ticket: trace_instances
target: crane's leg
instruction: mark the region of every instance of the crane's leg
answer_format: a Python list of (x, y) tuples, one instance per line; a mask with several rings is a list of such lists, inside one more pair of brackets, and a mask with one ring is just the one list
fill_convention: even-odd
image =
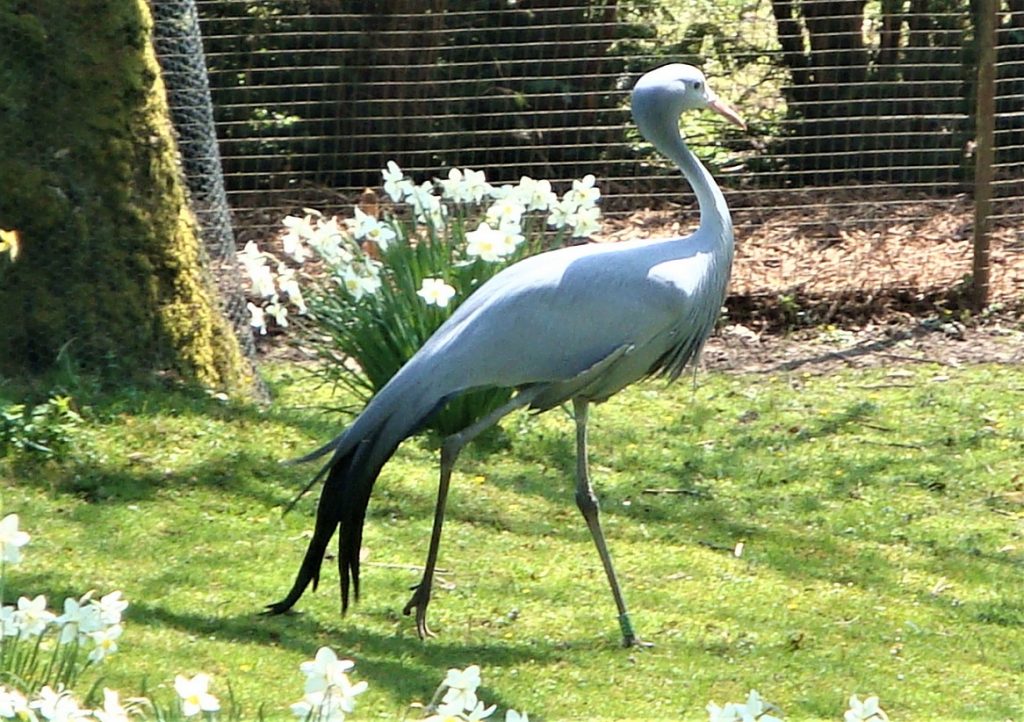
[(599, 521), (599, 504), (589, 478), (587, 442), (587, 426), (589, 407), (589, 402), (579, 398), (573, 399), (576, 430), (576, 447), (577, 455), (575, 499), (592, 535), (606, 573), (618, 611), (624, 646), (651, 646), (638, 638), (633, 628), (624, 599)]
[(537, 387), (523, 390), (503, 405), (486, 416), (460, 431), (447, 437), (442, 443), (440, 465), (440, 478), (432, 532), (422, 580), (414, 589), (414, 593), (404, 608), (403, 613), (408, 616), (415, 607), (416, 611), (416, 625), (418, 636), (422, 639), (435, 636), (427, 626), (426, 614), (431, 594), (433, 576), (436, 565), (449, 485), (454, 464), (464, 446), (485, 430), (493, 425), (510, 412), (527, 405), (540, 393), (541, 389)]

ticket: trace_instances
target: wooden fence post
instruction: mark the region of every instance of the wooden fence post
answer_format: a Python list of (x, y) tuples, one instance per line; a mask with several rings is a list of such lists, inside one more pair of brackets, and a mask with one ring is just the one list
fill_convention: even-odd
[(978, 311), (987, 305), (990, 292), (990, 244), (991, 204), (993, 180), (995, 120), (996, 20), (998, 12), (999, 0), (979, 0), (977, 36), (978, 54), (974, 196), (975, 203), (973, 249), (973, 306)]

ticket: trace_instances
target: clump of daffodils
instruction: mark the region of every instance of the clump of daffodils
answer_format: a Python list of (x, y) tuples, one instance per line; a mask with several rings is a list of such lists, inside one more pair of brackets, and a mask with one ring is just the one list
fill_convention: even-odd
[[(560, 198), (549, 181), (523, 176), (517, 184), (490, 185), (483, 171), (453, 168), (445, 178), (417, 184), (392, 160), (382, 172), (382, 188), (392, 204), (389, 209), (355, 207), (352, 218), (328, 217), (314, 209), (304, 209), (304, 216), (285, 216), (280, 238), (284, 259), (260, 249), (255, 242), (247, 243), (239, 258), (249, 280), (252, 299), (247, 303), (252, 327), (263, 335), (271, 325), (287, 329), (291, 313), (306, 314), (308, 309), (299, 281), (307, 262), (315, 262), (324, 267), (339, 293), (356, 305), (379, 294), (386, 283), (394, 283), (395, 262), (403, 259), (394, 247), (429, 243), (446, 247), (446, 254), (432, 254), (436, 264), (421, 273), (414, 290), (422, 304), (443, 309), (456, 306), (480, 284), (476, 282), (533, 251), (561, 244), (566, 237), (585, 238), (600, 230), (600, 191), (592, 174), (574, 182)], [(454, 270), (479, 262), (497, 266), (468, 279)]]
[[(504, 268), (532, 254), (592, 235), (599, 227), (601, 194), (592, 175), (575, 181), (559, 196), (548, 181), (524, 177), (516, 184), (492, 185), (481, 170), (453, 168), (443, 178), (417, 183), (392, 161), (382, 171), (382, 194), (365, 193), (350, 217), (329, 216), (312, 208), (283, 219), (278, 254), (248, 243), (239, 255), (250, 285), (248, 306), (251, 326), (261, 335), (301, 325), (302, 347), (322, 361), (317, 372), (364, 402), (376, 394), (475, 290)], [(509, 399), (507, 390), (492, 389), (462, 395), (430, 418), (427, 425), (444, 435), (462, 429)]]
[(0, 719), (37, 720), (77, 720), (94, 719), (103, 722), (114, 722), (128, 718), (116, 692), (104, 689), (104, 707), (92, 710), (84, 709), (69, 689), (86, 669), (101, 662), (118, 650), (118, 641), (123, 633), (122, 616), (128, 604), (117, 591), (98, 597), (91, 591), (79, 597), (69, 597), (64, 600), (62, 615), (49, 610), (44, 594), (33, 597), (20, 596), (14, 604), (3, 604), (3, 589), (8, 568), (22, 563), (23, 550), (32, 537), (20, 528), (20, 520), (17, 514), (7, 514), (0, 522), (0, 675), (7, 684), (0, 685)]
[[(128, 605), (119, 590), (96, 599), (91, 591), (82, 596), (66, 598), (63, 603), (63, 614), (58, 615), (48, 609), (46, 596), (40, 594), (32, 598), (20, 596), (14, 605), (0, 604), (0, 660), (11, 660), (15, 667), (4, 672), (26, 673), (39, 661), (39, 655), (50, 651), (54, 656), (49, 666), (58, 670), (52, 681), (66, 683), (76, 677), (82, 668), (101, 661), (117, 650), (117, 642), (123, 631), (121, 624), (122, 614)], [(9, 514), (0, 521), (0, 563), (4, 578), (8, 567), (22, 562), (22, 549), (30, 540), (30, 535), (19, 529), (20, 520), (17, 514)], [(82, 651), (87, 651), (84, 661), (79, 658)]]

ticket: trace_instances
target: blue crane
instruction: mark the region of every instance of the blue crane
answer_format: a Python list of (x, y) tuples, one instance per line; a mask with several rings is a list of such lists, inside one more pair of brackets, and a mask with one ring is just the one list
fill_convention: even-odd
[(313, 481), (327, 475), (316, 512), (315, 528), (293, 586), (284, 599), (267, 607), (270, 613), (284, 613), (294, 605), (311, 582), (316, 589), (325, 550), (336, 529), (340, 531), (338, 560), (343, 613), (348, 608), (351, 587), (359, 598), (359, 552), (366, 511), (375, 480), (400, 443), (419, 429), (430, 414), (458, 395), (474, 388), (497, 387), (515, 389), (515, 396), (494, 411), (443, 440), (440, 457), (440, 478), (433, 528), (423, 575), (403, 613), (414, 612), (419, 637), (431, 636), (427, 616), (451, 474), (460, 451), (472, 439), (512, 411), (525, 407), (541, 412), (571, 401), (575, 417), (577, 462), (575, 499), (595, 542), (613, 594), (626, 647), (641, 643), (633, 628), (600, 524), (598, 502), (589, 478), (587, 455), (587, 421), (590, 404), (601, 402), (635, 381), (655, 375), (675, 380), (688, 363), (695, 360), (714, 327), (724, 301), (733, 259), (733, 227), (724, 197), (712, 177), (686, 145), (677, 127), (681, 112), (709, 108), (742, 127), (742, 118), (711, 91), (700, 69), (673, 63), (644, 74), (631, 92), (632, 114), (641, 133), (662, 153), (678, 164), (696, 194), (700, 209), (700, 227), (689, 237), (567, 247), (533, 256), (504, 269), (473, 293), (377, 394), (344, 432), (298, 462), (331, 455)]

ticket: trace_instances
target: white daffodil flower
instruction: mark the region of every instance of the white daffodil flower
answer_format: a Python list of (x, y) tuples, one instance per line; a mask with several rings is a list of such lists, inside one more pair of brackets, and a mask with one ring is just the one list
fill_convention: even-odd
[(524, 236), (522, 235), (518, 226), (509, 226), (498, 228), (502, 235), (498, 247), (499, 255), (503, 257), (513, 253), (518, 246), (524, 241)]
[(331, 705), (336, 706), (346, 713), (351, 713), (354, 711), (356, 702), (355, 697), (369, 689), (367, 681), (360, 681), (352, 685), (346, 677), (341, 686), (329, 688)]
[(102, 624), (101, 616), (99, 607), (90, 599), (91, 593), (88, 593), (80, 599), (66, 598), (63, 607), (65, 612), (54, 620), (54, 624), (60, 626), (59, 644), (66, 644), (77, 639), (81, 635), (87, 635), (101, 628)]
[(128, 601), (122, 599), (122, 591), (114, 591), (103, 596), (96, 602), (103, 624), (110, 625), (119, 624), (122, 619), (122, 613), (126, 610), (129, 605)]
[(371, 266), (366, 269), (366, 273), (360, 277), (360, 282), (364, 293), (368, 295), (373, 295), (378, 292), (382, 285), (382, 281), (377, 266)]
[(485, 213), (485, 218), (488, 224), (492, 226), (499, 227), (510, 225), (519, 226), (523, 215), (526, 211), (525, 207), (521, 202), (519, 198), (515, 196), (510, 196), (503, 199), (497, 200), (489, 207)]
[(373, 295), (379, 290), (382, 284), (379, 274), (371, 272), (363, 273), (357, 272), (354, 267), (351, 267), (336, 275), (336, 279), (343, 288), (352, 296), (353, 300), (358, 301), (367, 295)]
[(347, 684), (346, 673), (354, 667), (354, 662), (346, 659), (339, 659), (334, 651), (327, 647), (321, 647), (317, 652), (313, 660), (300, 663), (300, 671), (306, 675), (305, 693), (309, 694), (313, 692), (321, 692), (329, 687), (341, 684), (343, 679)]
[(432, 197), (430, 200), (429, 208), (424, 211), (417, 214), (417, 222), (428, 226), (437, 229), (443, 228), (446, 224), (448, 212), (447, 206), (443, 205), (438, 198)]
[(36, 699), (29, 703), (29, 707), (37, 711), (43, 717), (51, 722), (75, 722), (89, 719), (89, 712), (80, 708), (79, 704), (69, 692), (64, 690), (54, 691), (48, 684), (40, 690)]
[(288, 215), (282, 220), (282, 224), (287, 228), (289, 233), (300, 239), (312, 236), (314, 232), (312, 221), (312, 215), (307, 214), (306, 216), (302, 217)]
[(556, 229), (564, 228), (574, 216), (579, 207), (578, 204), (567, 198), (552, 204), (549, 207), (549, 213), (547, 221), (548, 225)]
[(283, 248), (284, 252), (288, 255), (297, 263), (301, 265), (309, 258), (310, 254), (307, 248), (301, 239), (284, 236), (282, 239)]
[(121, 704), (118, 692), (107, 688), (103, 688), (104, 700), (103, 707), (98, 709), (93, 710), (92, 714), (101, 722), (129, 722), (130, 718), (130, 712)]
[(22, 634), (28, 636), (36, 636), (42, 634), (45, 629), (57, 616), (46, 609), (46, 599), (44, 595), (39, 595), (31, 600), (23, 596), (18, 599), (17, 609), (14, 613), (15, 620)]
[(709, 717), (709, 722), (782, 722), (779, 718), (767, 714), (767, 710), (773, 708), (765, 702), (755, 690), (751, 690), (745, 704), (727, 703), (723, 708), (714, 703), (709, 703), (706, 707)]
[(775, 709), (773, 705), (766, 703), (756, 690), (751, 690), (743, 707), (745, 709), (744, 722), (749, 718), (753, 722), (782, 722), (779, 718), (767, 714), (768, 710)]
[(520, 713), (512, 709), (506, 710), (505, 722), (529, 722), (529, 718), (527, 712)]
[(445, 224), (447, 209), (438, 196), (434, 194), (434, 187), (429, 181), (417, 186), (413, 186), (408, 196), (413, 206), (418, 223), (439, 227)]
[(314, 720), (318, 722), (344, 722), (347, 712), (342, 706), (336, 703), (337, 696), (328, 692), (320, 691), (305, 695), (302, 700), (290, 706), (292, 713), (301, 719), (307, 721)]
[(421, 288), (417, 293), (424, 301), (428, 305), (435, 305), (440, 308), (445, 308), (456, 293), (456, 290), (441, 279), (433, 278), (425, 278), (422, 283)]
[(461, 170), (457, 168), (451, 168), (447, 178), (440, 180), (443, 198), (459, 203), (480, 203), (484, 197), (492, 192), (492, 187), (487, 183), (484, 171), (475, 171), (468, 168)]
[(363, 286), (363, 280), (361, 276), (350, 269), (344, 269), (341, 273), (336, 276), (336, 280), (355, 301), (361, 300), (366, 293)]
[(386, 168), (382, 170), (383, 186), (386, 194), (396, 203), (401, 202), (406, 196), (411, 184), (405, 179), (403, 170), (392, 160), (387, 162)]
[(407, 198), (412, 204), (417, 213), (421, 213), (425, 210), (429, 210), (432, 206), (434, 202), (439, 202), (440, 199), (434, 194), (434, 186), (428, 180), (421, 184), (411, 186)]
[(285, 305), (280, 302), (279, 296), (275, 295), (264, 309), (265, 314), (269, 314), (274, 320), (277, 325), (283, 328), (287, 328), (289, 324), (287, 319), (288, 311)]
[(276, 295), (277, 291), (272, 272), (268, 266), (259, 266), (257, 267), (251, 267), (248, 269), (254, 292), (261, 297), (268, 298)]
[(499, 229), (493, 229), (485, 222), (480, 224), (476, 230), (466, 233), (467, 246), (466, 251), (469, 255), (478, 257), (487, 262), (494, 262), (499, 260), (507, 253), (506, 234)]
[(0, 608), (0, 630), (3, 636), (8, 637), (20, 636), (20, 629), (15, 607), (9, 605), (5, 605)]
[(265, 255), (258, 248), (254, 242), (250, 241), (246, 245), (238, 257), (250, 279), (254, 293), (262, 297), (273, 296), (276, 292), (272, 271), (267, 267)]
[(570, 200), (579, 207), (584, 207), (595, 204), (600, 196), (600, 191), (596, 186), (596, 177), (592, 174), (587, 174), (582, 180), (573, 180), (571, 190), (565, 194), (565, 200)]
[(304, 263), (309, 253), (303, 241), (314, 236), (316, 232), (312, 223), (312, 216), (308, 215), (302, 218), (294, 216), (286, 216), (281, 223), (289, 230), (281, 239), (284, 252), (300, 264)]
[(355, 238), (371, 241), (377, 244), (382, 250), (386, 250), (391, 241), (396, 238), (396, 233), (387, 223), (383, 223), (373, 216), (365, 213), (356, 207), (355, 212), (355, 227), (354, 234)]
[(188, 718), (202, 712), (217, 712), (220, 708), (220, 704), (216, 697), (208, 692), (210, 680), (209, 676), (200, 672), (190, 679), (182, 675), (176, 675), (174, 686), (182, 707), (182, 714)]
[(267, 329), (265, 317), (263, 309), (250, 302), (247, 303), (247, 308), (250, 314), (250, 325), (259, 331), (260, 335), (266, 335)]
[(580, 208), (566, 219), (567, 224), (573, 228), (572, 236), (577, 238), (588, 237), (599, 231), (601, 226), (599, 221), (600, 215), (600, 208), (596, 206), (590, 206)]
[(508, 184), (504, 184), (500, 186), (491, 186), (488, 196), (494, 200), (502, 200), (511, 196), (519, 196), (521, 191), (519, 186)]
[(30, 539), (30, 535), (23, 531), (19, 530), (19, 516), (15, 513), (11, 513), (0, 520), (0, 558), (4, 563), (15, 564), (21, 562), (21, 547), (25, 546)]
[(262, 263), (262, 253), (258, 248), (257, 244), (253, 241), (248, 241), (238, 255), (239, 260), (244, 264), (255, 263)]
[(465, 193), (473, 203), (481, 203), (484, 197), (490, 193), (492, 187), (487, 183), (484, 171), (475, 171), (468, 168), (464, 170), (464, 183)]
[(335, 217), (327, 220), (323, 220), (318, 223), (315, 234), (307, 242), (314, 251), (330, 265), (339, 265), (351, 262), (352, 256), (351, 252), (344, 247), (343, 232)]
[(397, 236), (396, 232), (386, 223), (377, 222), (373, 226), (366, 228), (364, 235), (362, 236), (364, 240), (376, 243), (380, 250), (385, 251)]
[(295, 306), (300, 314), (305, 314), (308, 310), (303, 297), (301, 289), (296, 276), (295, 270), (281, 264), (278, 267), (278, 285), (281, 291), (287, 295), (288, 302)]
[(849, 701), (849, 709), (845, 712), (844, 717), (845, 722), (860, 722), (868, 720), (877, 720), (881, 722), (888, 722), (889, 718), (882, 708), (881, 710), (879, 698), (876, 696), (869, 697), (862, 702), (857, 695), (852, 695)]
[(28, 701), (22, 693), (15, 689), (8, 690), (6, 687), (0, 686), (0, 718), (7, 719), (29, 720), (36, 721), (36, 716), (29, 706)]
[(123, 634), (123, 629), (120, 624), (116, 624), (91, 633), (88, 636), (93, 642), (95, 646), (90, 652), (88, 656), (89, 661), (94, 662), (99, 662), (111, 654), (115, 653), (118, 649), (117, 640)]
[(551, 183), (547, 179), (536, 180), (527, 176), (522, 176), (517, 189), (517, 194), (520, 200), (528, 210), (544, 211), (557, 202), (557, 196), (552, 190)]
[(439, 180), (443, 198), (457, 202), (467, 202), (467, 197), (464, 191), (464, 179), (462, 171), (457, 168), (450, 168), (447, 178)]
[(351, 683), (346, 673), (354, 667), (353, 661), (339, 659), (334, 651), (326, 647), (321, 647), (317, 652), (314, 659), (300, 664), (300, 671), (306, 675), (305, 694), (303, 699), (291, 706), (293, 713), (306, 719), (329, 720), (344, 720), (345, 715), (355, 710), (355, 697), (369, 688), (366, 682)]
[(496, 710), (496, 705), (485, 707), (484, 702), (478, 700), (477, 704), (471, 711), (467, 710), (467, 714), (465, 716), (466, 722), (477, 722), (490, 716)]
[(478, 701), (476, 692), (481, 682), (480, 669), (478, 665), (472, 665), (463, 670), (452, 668), (447, 671), (446, 677), (443, 683), (447, 688), (442, 700), (443, 704), (450, 708), (460, 705), (462, 710), (470, 711), (475, 709)]

